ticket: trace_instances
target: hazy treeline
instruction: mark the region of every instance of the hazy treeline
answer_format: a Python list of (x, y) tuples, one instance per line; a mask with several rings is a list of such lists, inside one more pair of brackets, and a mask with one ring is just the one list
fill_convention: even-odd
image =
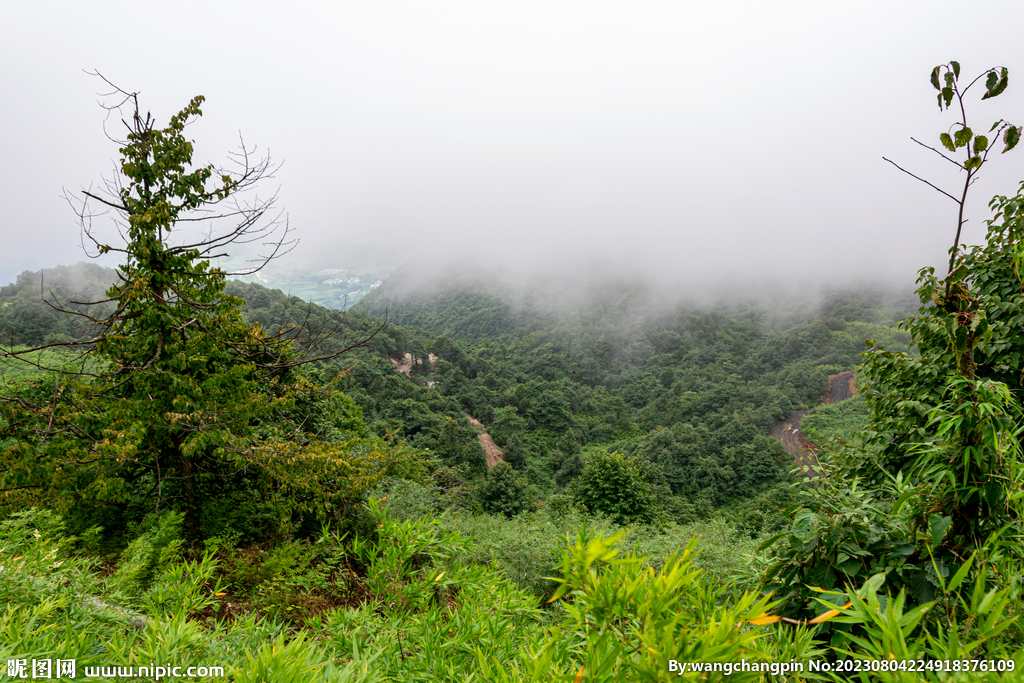
[(73, 266), (58, 266), (37, 271), (23, 271), (14, 281), (0, 288), (0, 343), (8, 345), (39, 345), (49, 342), (91, 338), (98, 330), (77, 313), (87, 313), (95, 317), (102, 317), (112, 310), (112, 304), (105, 302), (107, 289), (117, 280), (117, 271), (94, 264), (80, 262)]

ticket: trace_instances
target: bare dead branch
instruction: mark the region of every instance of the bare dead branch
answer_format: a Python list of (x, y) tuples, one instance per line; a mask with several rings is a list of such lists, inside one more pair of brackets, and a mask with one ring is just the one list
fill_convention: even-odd
[(919, 141), (915, 138), (911, 137), (911, 140), (921, 146), (931, 150), (947, 161), (955, 165), (958, 169), (963, 170), (964, 168), (962, 164), (947, 156), (941, 151), (934, 147), (928, 145)]
[(942, 194), (948, 197), (959, 204), (960, 200), (957, 199), (952, 195), (939, 188), (930, 182), (908, 171), (886, 157), (881, 157), (886, 161), (905, 173), (931, 187)]

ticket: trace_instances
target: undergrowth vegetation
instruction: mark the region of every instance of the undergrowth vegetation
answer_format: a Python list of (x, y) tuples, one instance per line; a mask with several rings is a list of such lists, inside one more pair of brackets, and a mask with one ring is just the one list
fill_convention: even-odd
[[(625, 533), (606, 520), (590, 520), (576, 512), (555, 519), (541, 513), (518, 517), (507, 525), (487, 515), (418, 516), (401, 519), (371, 497), (364, 512), (373, 531), (353, 537), (339, 536), (324, 525), (313, 540), (284, 542), (271, 549), (237, 549), (213, 539), (199, 555), (182, 544), (182, 515), (171, 512), (161, 515), (123, 551), (113, 572), (104, 572), (82, 547), (87, 540), (66, 535), (61, 518), (39, 509), (13, 515), (0, 526), (0, 594), (5, 600), (0, 659), (41, 659), (59, 652), (82, 668), (117, 662), (125, 666), (170, 662), (180, 665), (224, 665), (231, 680), (339, 680), (338, 676), (353, 676), (352, 680), (471, 680), (482, 673), (481, 659), (519, 669), (524, 653), (544, 641), (545, 627), (567, 618), (562, 605), (544, 606), (565, 581), (558, 578), (557, 565), (571, 566), (555, 539), (614, 535), (621, 545), (651, 550), (643, 565), (660, 572), (673, 563), (683, 531), (665, 536), (635, 528)], [(715, 588), (704, 609), (713, 609), (722, 599), (728, 583), (709, 576)], [(730, 529), (714, 528), (706, 548), (732, 539)], [(566, 666), (581, 659), (578, 652), (564, 654)], [(476, 532), (490, 541), (479, 545), (466, 532)]]
[[(0, 525), (0, 594), (6, 604), (0, 619), (0, 659), (74, 658), (80, 671), (111, 663), (139, 667), (155, 662), (186, 666), (223, 666), (228, 681), (527, 681), (584, 679), (658, 681), (676, 680), (680, 661), (719, 667), (710, 679), (755, 680), (787, 672), (791, 680), (830, 679), (807, 670), (808, 661), (825, 661), (826, 648), (814, 635), (818, 624), (833, 623), (848, 637), (832, 641), (836, 651), (868, 667), (892, 661), (910, 662), (984, 660), (991, 671), (958, 672), (956, 680), (998, 680), (1008, 667), (1024, 667), (1024, 653), (1010, 651), (998, 636), (1016, 624), (1012, 611), (1017, 595), (1011, 588), (990, 587), (984, 569), (963, 593), (968, 568), (945, 580), (937, 602), (909, 609), (903, 593), (888, 598), (878, 593), (885, 576), (879, 573), (859, 588), (817, 592), (818, 618), (801, 623), (774, 615), (778, 600), (710, 575), (703, 567), (720, 566), (718, 556), (697, 560), (708, 548), (731, 540), (724, 528), (677, 546), (678, 536), (655, 539), (635, 529), (615, 531), (608, 521), (559, 520), (575, 528), (555, 547), (551, 533), (561, 530), (554, 520), (523, 519), (508, 535), (506, 550), (521, 549), (526, 534), (546, 525), (547, 554), (540, 561), (552, 577), (539, 596), (508, 579), (521, 568), (462, 536), (459, 523), (427, 516), (400, 520), (371, 498), (365, 511), (378, 533), (348, 539), (324, 527), (315, 540), (285, 545), (267, 557), (238, 556), (254, 571), (224, 561), (234, 554), (223, 546), (195, 557), (170, 535), (181, 530), (181, 516), (167, 512), (124, 553), (114, 573), (101, 572), (81, 549), (86, 539), (66, 536), (60, 518), (40, 509), (14, 515)], [(870, 672), (870, 680), (919, 680), (897, 669)], [(941, 674), (922, 670), (920, 678), (946, 680)], [(929, 630), (917, 627), (934, 613)]]
[(806, 437), (815, 445), (824, 448), (829, 448), (836, 445), (837, 441), (850, 442), (854, 440), (858, 432), (864, 430), (869, 425), (869, 414), (862, 397), (854, 397), (841, 402), (817, 406), (801, 421), (800, 428)]

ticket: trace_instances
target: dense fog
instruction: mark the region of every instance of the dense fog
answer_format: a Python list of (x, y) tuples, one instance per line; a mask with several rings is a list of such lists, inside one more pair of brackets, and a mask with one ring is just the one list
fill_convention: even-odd
[[(531, 273), (563, 269), (571, 276), (606, 267), (665, 282), (747, 288), (773, 282), (803, 289), (806, 282), (867, 277), (910, 281), (920, 266), (941, 264), (954, 232), (956, 204), (881, 160), (882, 155), (956, 193), (957, 170), (908, 138), (934, 143), (957, 117), (939, 113), (927, 75), (934, 65), (956, 58), (969, 76), (999, 64), (1011, 69), (1008, 93), (987, 103), (973, 99), (968, 121), (978, 129), (1021, 112), (1024, 92), (1013, 85), (1022, 66), (1015, 32), (1024, 11), (1013, 1), (973, 4), (969, 31), (956, 3), (859, 3), (855, 5), (649, 2), (627, 5), (525, 2), (501, 8), (465, 2), (426, 5), (346, 2), (286, 12), (266, 3), (178, 4), (167, 10), (110, 2), (55, 11), (44, 3), (10, 7), (6, 24), (17, 27), (0, 46), (6, 73), (0, 136), (5, 196), (0, 282), (19, 272), (83, 259), (75, 216), (61, 195), (112, 177), (116, 163), (120, 123), (97, 106), (107, 85), (82, 70), (97, 70), (124, 89), (141, 91), (142, 106), (163, 122), (198, 93), (207, 97), (203, 118), (188, 129), (197, 141), (196, 161), (221, 163), (239, 138), (285, 162), (263, 193), (275, 192), (301, 242), (281, 265), (329, 267), (359, 242), (391, 253), (396, 264), (415, 254), (443, 262), (470, 251), (483, 267)], [(979, 241), (990, 195), (1011, 193), (1024, 173), (1024, 155), (995, 158), (968, 202), (968, 242)]]

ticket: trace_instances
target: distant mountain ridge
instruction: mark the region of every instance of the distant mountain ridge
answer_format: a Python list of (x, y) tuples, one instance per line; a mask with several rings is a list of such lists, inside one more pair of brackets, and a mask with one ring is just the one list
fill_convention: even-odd
[(648, 279), (605, 262), (596, 262), (589, 268), (536, 270), (525, 263), (520, 270), (482, 267), (472, 255), (462, 260), (421, 257), (405, 263), (353, 308), (401, 325), (420, 328), (432, 334), (473, 342), (509, 335), (519, 338), (566, 324), (581, 325), (616, 338), (683, 313), (754, 314), (769, 331), (780, 332), (825, 316), (847, 321), (862, 320), (864, 315), (874, 316), (882, 325), (910, 314), (917, 308), (916, 297), (877, 282), (795, 288), (783, 283), (742, 284), (718, 290), (707, 284), (703, 289), (658, 279), (655, 273)]
[[(113, 308), (113, 301), (89, 306), (89, 302), (101, 302), (107, 298), (106, 292), (118, 279), (117, 270), (90, 263), (81, 262), (72, 266), (57, 266), (36, 271), (23, 271), (14, 282), (0, 288), (0, 344), (34, 346), (52, 342), (89, 339), (99, 330), (83, 318), (65, 310), (102, 317)], [(337, 311), (259, 284), (229, 278), (225, 290), (227, 294), (240, 297), (247, 302), (245, 313), (250, 322), (259, 322), (266, 330), (281, 324), (300, 324), (308, 314), (321, 317), (336, 315)]]
[(65, 341), (90, 338), (96, 329), (82, 318), (62, 311), (68, 310), (100, 317), (112, 309), (112, 303), (103, 303), (92, 306), (84, 305), (89, 302), (99, 302), (106, 298), (106, 290), (117, 281), (117, 270), (92, 263), (81, 262), (72, 266), (57, 266), (36, 271), (22, 271), (13, 282), (0, 288), (0, 343), (11, 345), (21, 344), (34, 346), (53, 341)]
[(637, 280), (626, 280), (594, 270), (576, 278), (569, 273), (528, 271), (515, 272), (507, 269), (488, 269), (472, 262), (455, 265), (434, 264), (422, 259), (408, 262), (398, 269), (354, 308), (378, 317), (386, 316), (395, 324), (420, 328), (436, 335), (476, 342), (509, 334), (520, 337), (556, 326), (570, 319), (595, 316), (612, 320), (619, 328), (631, 328), (652, 313), (656, 297), (652, 287)]
[(421, 270), (422, 262), (408, 262), (383, 281), (382, 285), (364, 297), (354, 308), (382, 318), (386, 315), (389, 321), (397, 325), (418, 327), (437, 335), (472, 341), (501, 336), (529, 326), (529, 322), (534, 316), (528, 311), (516, 311), (510, 302), (511, 291), (492, 279), (483, 269), (470, 267), (464, 269), (435, 272)]

